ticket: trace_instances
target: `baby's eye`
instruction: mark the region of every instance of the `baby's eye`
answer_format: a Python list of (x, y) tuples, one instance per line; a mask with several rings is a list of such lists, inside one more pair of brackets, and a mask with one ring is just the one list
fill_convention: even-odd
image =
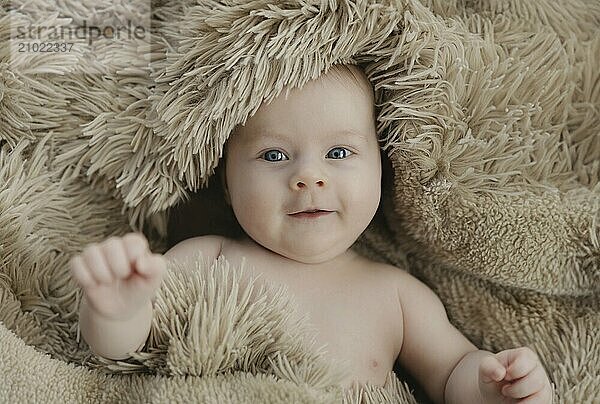
[[(278, 150), (273, 149), (267, 151), (263, 153), (261, 157), (262, 157), (267, 161), (275, 162), (276, 161), (281, 161), (287, 159), (286, 155), (285, 154)], [(283, 160), (282, 157), (286, 157)]]
[(328, 156), (330, 156), (334, 159), (341, 159), (347, 157), (352, 152), (346, 148), (342, 147), (336, 147), (332, 149), (331, 149), (327, 155)]

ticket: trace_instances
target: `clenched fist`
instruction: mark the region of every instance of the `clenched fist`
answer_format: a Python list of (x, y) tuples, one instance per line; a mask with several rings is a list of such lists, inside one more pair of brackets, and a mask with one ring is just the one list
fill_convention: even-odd
[(511, 403), (515, 402), (533, 404), (550, 404), (553, 400), (553, 390), (548, 377), (537, 355), (530, 348), (522, 347), (503, 351), (491, 356), (486, 357), (480, 362), (479, 373), (479, 380), (480, 390), (485, 403)]
[(99, 244), (95, 243), (85, 247), (81, 254), (74, 256), (70, 262), (71, 271), (74, 278), (83, 288), (87, 301), (93, 310), (110, 320), (125, 320), (130, 318), (134, 315), (153, 298), (161, 282), (166, 269), (166, 260), (161, 254), (153, 254), (149, 249), (147, 239), (140, 233), (130, 233), (122, 237), (111, 237)]

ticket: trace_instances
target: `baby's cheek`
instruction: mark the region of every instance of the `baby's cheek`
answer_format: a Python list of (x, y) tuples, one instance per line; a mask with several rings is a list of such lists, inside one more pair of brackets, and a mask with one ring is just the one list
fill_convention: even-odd
[(361, 174), (361, 178), (357, 178), (353, 185), (352, 189), (349, 192), (354, 200), (354, 202), (359, 204), (364, 207), (371, 207), (374, 205), (378, 204), (381, 191), (381, 186), (380, 181), (378, 181), (374, 172), (372, 172), (373, 176), (369, 177), (366, 172)]
[(240, 224), (254, 227), (258, 226), (269, 221), (274, 213), (276, 213), (275, 198), (270, 196), (269, 190), (258, 186), (254, 187), (249, 183), (241, 188), (235, 198), (236, 200), (234, 210)]

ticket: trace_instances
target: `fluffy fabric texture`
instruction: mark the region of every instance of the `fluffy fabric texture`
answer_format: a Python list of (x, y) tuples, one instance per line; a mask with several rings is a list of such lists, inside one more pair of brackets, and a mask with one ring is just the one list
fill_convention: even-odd
[[(385, 386), (343, 391), (334, 385), (340, 366), (320, 362), (316, 347), (298, 345), (304, 324), (282, 314), (295, 312), (284, 293), (273, 293), (251, 306), (244, 299), (248, 286), (225, 274), (237, 271), (222, 260), (212, 264), (197, 260), (194, 271), (174, 271), (159, 293), (151, 338), (144, 352), (125, 362), (96, 359), (77, 335), (77, 310), (80, 293), (68, 275), (67, 260), (87, 244), (135, 229), (146, 232), (155, 251), (165, 251), (169, 211), (209, 184), (231, 129), (286, 88), (299, 87), (339, 63), (360, 63), (375, 88), (378, 105), (378, 136), (393, 165), (393, 181), (387, 185), (380, 212), (354, 247), (364, 255), (406, 269), (432, 287), (446, 305), (450, 320), (480, 348), (496, 351), (526, 344), (536, 350), (556, 387), (556, 403), (591, 403), (600, 400), (600, 175), (600, 3), (580, 0), (382, 1), (325, 0), (321, 1), (167, 1), (114, 3), (101, 1), (65, 2), (39, 0), (4, 2), (0, 12), (0, 313), (0, 374), (0, 401), (102, 401), (364, 402), (415, 402), (409, 388), (391, 373)], [(143, 20), (147, 14), (152, 38), (121, 42), (108, 38), (97, 39), (93, 47), (45, 54), (10, 52), (11, 26), (81, 26), (84, 21)]]

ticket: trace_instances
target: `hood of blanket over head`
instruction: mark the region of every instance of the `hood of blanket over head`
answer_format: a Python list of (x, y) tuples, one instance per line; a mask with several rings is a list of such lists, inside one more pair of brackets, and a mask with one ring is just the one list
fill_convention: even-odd
[[(136, 148), (117, 181), (124, 202), (137, 221), (164, 212), (207, 184), (216, 167), (230, 132), (255, 112), (263, 102), (272, 100), (285, 89), (300, 87), (339, 63), (360, 63), (373, 86), (378, 107), (377, 133), (394, 166), (393, 207), (386, 219), (392, 235), (383, 238), (420, 259), (509, 286), (563, 294), (587, 294), (594, 290), (598, 277), (595, 267), (600, 231), (600, 187), (594, 158), (597, 148), (585, 148), (595, 141), (591, 130), (577, 134), (581, 139), (565, 148), (548, 114), (553, 111), (556, 120), (568, 121), (567, 107), (583, 109), (595, 100), (574, 100), (560, 104), (576, 70), (583, 77), (594, 75), (591, 42), (576, 49), (578, 57), (591, 62), (577, 67), (564, 52), (559, 35), (522, 33), (522, 43), (532, 43), (527, 49), (516, 48), (510, 55), (502, 49), (517, 44), (512, 36), (488, 36), (489, 27), (476, 24), (467, 17), (446, 19), (416, 1), (286, 1), (278, 2), (258, 1), (166, 3), (159, 6), (165, 17), (155, 25), (158, 36), (151, 65), (152, 93), (146, 115), (148, 126), (137, 134)], [(542, 58), (550, 54), (561, 75), (550, 69), (538, 71), (530, 52)], [(594, 116), (580, 109), (577, 115), (582, 128), (593, 127)], [(573, 97), (592, 97), (592, 93), (580, 92)]]

